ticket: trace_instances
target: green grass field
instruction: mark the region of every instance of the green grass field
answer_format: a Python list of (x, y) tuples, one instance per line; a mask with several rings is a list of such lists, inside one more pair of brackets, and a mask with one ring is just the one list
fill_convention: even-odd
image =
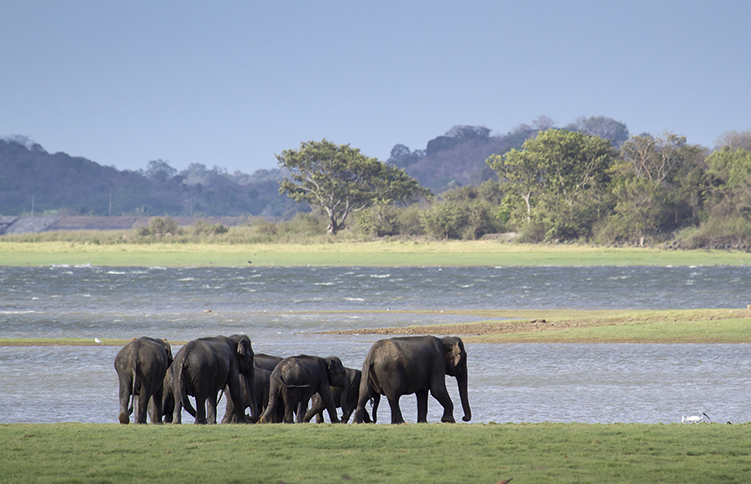
[(60, 264), (78, 265), (83, 264), (110, 266), (247, 266), (248, 259), (255, 266), (513, 266), (555, 265), (562, 266), (583, 265), (686, 265), (751, 264), (751, 254), (739, 251), (667, 250), (648, 248), (606, 248), (578, 245), (544, 245), (506, 244), (493, 241), (436, 241), (432, 242), (402, 241), (355, 242), (310, 244), (182, 244), (172, 243), (99, 245), (91, 243), (57, 242), (12, 242), (0, 239), (0, 266), (34, 266)]
[(622, 424), (602, 425), (566, 424), (488, 424), (336, 425), (332, 424), (181, 426), (121, 426), (114, 424), (72, 424), (0, 425), (0, 482), (160, 482), (329, 483), (346, 482), (369, 483), (433, 483), (450, 482), (493, 483), (513, 477), (513, 483), (751, 483), (751, 425), (702, 424), (692, 425), (675, 424), (665, 425)]

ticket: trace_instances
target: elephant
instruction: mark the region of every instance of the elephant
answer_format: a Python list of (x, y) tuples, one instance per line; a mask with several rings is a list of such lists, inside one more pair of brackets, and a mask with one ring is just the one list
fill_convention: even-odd
[(254, 364), (256, 368), (262, 368), (268, 370), (269, 372), (273, 371), (276, 366), (282, 361), (283, 357), (273, 356), (261, 353), (257, 353), (254, 357)]
[[(270, 374), (278, 363), (283, 359), (282, 357), (272, 356), (260, 353), (254, 354), (254, 388), (258, 409), (258, 414), (255, 418), (251, 418), (251, 422), (255, 423), (268, 404), (268, 400), (270, 383)], [(244, 401), (245, 409), (251, 405), (247, 382), (245, 378), (241, 378), (240, 382), (244, 396)], [(228, 405), (233, 406), (232, 400), (228, 400)], [(222, 399), (220, 394), (219, 400)], [(227, 389), (225, 386), (225, 394)]]
[[(242, 378), (253, 381), (255, 369), (253, 364), (254, 358), (250, 338), (245, 335), (233, 335), (229, 337), (221, 336), (197, 339), (189, 342), (180, 349), (175, 357), (171, 374), (174, 405), (172, 423), (181, 424), (181, 413), (183, 405), (195, 419), (195, 424), (216, 423), (217, 393), (224, 388), (227, 395), (227, 408), (222, 423), (247, 423), (244, 411), (244, 394), (240, 382)], [(252, 384), (248, 385), (251, 413), (254, 417), (258, 412), (256, 399)], [(188, 395), (194, 395), (196, 402), (195, 410), (188, 399)]]
[[(341, 419), (341, 423), (347, 423), (357, 403), (362, 371), (345, 367), (348, 384), (345, 390), (335, 386), (330, 386), (331, 392), (337, 407), (341, 407), (343, 413)], [(305, 415), (304, 421), (310, 421), (315, 414), (317, 423), (323, 423), (323, 411), (326, 407), (320, 394), (316, 393), (311, 400), (311, 407)], [(370, 423), (370, 417), (366, 411), (364, 414), (364, 423)], [(343, 392), (346, 392), (346, 399), (343, 398)]]
[(399, 405), (399, 400), (402, 395), (415, 393), (417, 397), (417, 422), (427, 422), (428, 402), (428, 392), (442, 404), (444, 411), (441, 422), (455, 422), (453, 415), (453, 404), (446, 388), (445, 375), (456, 377), (464, 414), (463, 421), (471, 421), (471, 413), (467, 390), (467, 355), (462, 340), (456, 337), (417, 336), (419, 337), (402, 337), (380, 340), (373, 344), (364, 360), (358, 402), (355, 412), (355, 422), (364, 422), (365, 404), (373, 395), (381, 394), (386, 396), (391, 408), (391, 424), (405, 423)]
[(314, 356), (300, 355), (283, 359), (275, 368), (270, 377), (269, 404), (260, 418), (260, 423), (273, 423), (281, 421), (288, 423), (293, 423), (293, 413), (297, 411), (297, 422), (303, 421), (303, 411), (309, 399), (316, 393), (320, 394), (332, 422), (339, 423), (334, 400), (330, 390), (330, 385), (346, 389), (347, 383), (346, 371), (340, 359), (336, 357), (323, 358)]
[(119, 422), (123, 424), (129, 424), (129, 416), (135, 408), (136, 414), (135, 423), (140, 424), (146, 423), (147, 408), (152, 423), (162, 424), (162, 404), (163, 382), (166, 373), (173, 361), (171, 346), (166, 340), (156, 339), (148, 337), (142, 337), (133, 340), (124, 346), (116, 356), (114, 364), (119, 380), (119, 397), (120, 403)]

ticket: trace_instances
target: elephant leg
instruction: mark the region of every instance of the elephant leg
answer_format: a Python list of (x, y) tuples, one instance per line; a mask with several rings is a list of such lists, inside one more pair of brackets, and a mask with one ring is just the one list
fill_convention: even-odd
[(162, 424), (162, 415), (163, 387), (160, 387), (152, 396), (149, 403), (149, 414), (150, 420), (152, 424)]
[(195, 411), (196, 409), (195, 424), (207, 424), (206, 409), (206, 397), (202, 397), (196, 396), (195, 398), (196, 402)]
[(284, 423), (294, 423), (294, 412), (297, 408), (299, 401), (295, 392), (291, 389), (285, 386), (283, 386), (281, 393), (282, 407), (278, 410), (281, 415), (281, 421)]
[(417, 423), (427, 423), (428, 403), (428, 390), (416, 392), (417, 402)]
[(377, 393), (373, 395), (372, 400), (372, 421), (374, 424), (377, 423), (377, 413), (380, 401), (381, 394)]
[(388, 402), (391, 408), (391, 416), (392, 414), (391, 423), (394, 424), (401, 424), (405, 423), (400, 409), (399, 404), (400, 395), (395, 395), (391, 396), (387, 395)]
[(207, 423), (212, 425), (217, 423), (217, 396), (218, 392), (209, 395), (207, 399)]
[(141, 388), (139, 395), (138, 393), (136, 415), (135, 424), (143, 424), (147, 423), (147, 414), (150, 396), (147, 392), (145, 388)]
[(444, 413), (440, 421), (450, 423), (455, 423), (455, 420), (453, 416), (453, 405), (445, 385), (445, 380), (442, 385), (440, 384), (435, 385), (430, 391), (431, 395), (444, 407)]
[(122, 424), (129, 424), (129, 416), (128, 409), (130, 401), (130, 388), (127, 383), (125, 385), (121, 380), (120, 384), (119, 395), (120, 405), (119, 422)]
[(173, 412), (172, 423), (177, 424), (181, 424), (182, 410), (182, 401), (179, 394), (174, 397), (174, 405)]
[(317, 424), (323, 422), (323, 416), (322, 412), (324, 408), (320, 396), (316, 394), (311, 400), (311, 406), (309, 410), (305, 414), (303, 421), (308, 423), (312, 418), (315, 414)]
[(297, 406), (293, 403), (289, 402), (285, 398), (284, 407), (284, 412), (283, 423), (294, 423), (294, 410)]
[(296, 410), (295, 423), (303, 423), (305, 417), (307, 412), (308, 400), (306, 399), (300, 401), (297, 406)]

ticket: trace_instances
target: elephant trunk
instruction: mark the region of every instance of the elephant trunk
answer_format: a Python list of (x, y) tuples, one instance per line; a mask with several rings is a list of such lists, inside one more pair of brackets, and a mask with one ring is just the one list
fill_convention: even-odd
[(348, 402), (349, 384), (342, 389), (341, 394), (341, 400), (340, 402), (343, 414), (342, 415), (341, 423), (346, 423), (345, 417), (348, 421), (349, 416), (348, 413)]
[(260, 417), (259, 413), (258, 396), (256, 394), (254, 382), (255, 378), (255, 369), (252, 364), (248, 373), (242, 376), (245, 378), (246, 383), (245, 387), (247, 391), (249, 398), (250, 402), (251, 417), (251, 421), (256, 422)]
[(464, 371), (457, 375), (457, 383), (464, 415), (462, 419), (466, 422), (471, 421), (471, 411), (468, 398), (468, 390), (467, 388), (468, 384), (467, 379), (466, 365)]

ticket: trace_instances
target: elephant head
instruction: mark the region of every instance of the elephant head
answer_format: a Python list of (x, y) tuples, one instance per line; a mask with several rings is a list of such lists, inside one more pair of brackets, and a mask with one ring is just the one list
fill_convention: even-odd
[(160, 340), (167, 354), (168, 359), (167, 364), (168, 368), (172, 364), (173, 360), (173, 356), (171, 348), (171, 345), (165, 339), (161, 339), (163, 340)]
[(342, 408), (347, 408), (347, 388), (349, 384), (349, 380), (347, 377), (346, 370), (341, 361), (338, 357), (324, 358), (328, 365), (327, 370), (328, 378), (330, 386), (338, 387), (342, 389), (342, 397), (341, 402)]
[(444, 354), (446, 365), (446, 374), (456, 378), (459, 392), (464, 413), (463, 421), (471, 421), (471, 410), (469, 405), (467, 388), (468, 384), (467, 359), (467, 355), (462, 340), (456, 337), (447, 337), (442, 339), (444, 350)]
[(346, 373), (346, 370), (341, 361), (338, 357), (330, 357), (325, 359), (327, 363), (327, 370), (329, 385), (346, 389), (349, 383)]
[(251, 415), (256, 418), (258, 414), (258, 409), (257, 400), (254, 389), (255, 372), (254, 359), (254, 355), (250, 338), (246, 335), (233, 335), (228, 338), (236, 344), (236, 351), (238, 363), (238, 369), (240, 374), (240, 378), (245, 378), (245, 383), (244, 388), (246, 388), (250, 398)]

